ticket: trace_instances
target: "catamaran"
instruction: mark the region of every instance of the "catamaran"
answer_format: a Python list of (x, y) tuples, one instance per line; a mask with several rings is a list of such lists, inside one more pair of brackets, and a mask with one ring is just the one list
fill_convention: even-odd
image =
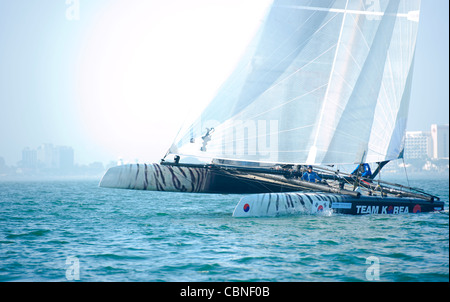
[[(420, 15), (420, 0), (386, 0), (372, 1), (354, 0), (274, 0), (267, 12), (264, 21), (234, 70), (202, 113), (183, 125), (170, 148), (160, 163), (120, 165), (109, 169), (100, 182), (100, 187), (176, 192), (244, 194), (232, 215), (237, 217), (260, 216), (275, 216), (284, 214), (330, 212), (349, 214), (392, 214), (442, 211), (445, 204), (437, 197), (416, 188), (380, 180), (380, 171), (388, 162), (402, 158), (414, 63), (414, 55)], [(342, 166), (362, 166), (368, 164), (373, 167), (374, 172), (364, 176), (359, 168), (353, 173), (340, 172)], [(310, 182), (302, 176), (309, 165), (313, 167), (321, 182)]]

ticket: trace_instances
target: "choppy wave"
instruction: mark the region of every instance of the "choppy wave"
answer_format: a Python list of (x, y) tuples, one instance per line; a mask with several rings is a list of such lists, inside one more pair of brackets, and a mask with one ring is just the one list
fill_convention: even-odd
[[(97, 183), (90, 181), (0, 183), (0, 281), (68, 281), (67, 270), (78, 267), (80, 281), (368, 281), (366, 273), (372, 264), (367, 259), (377, 259), (379, 266), (379, 281), (449, 281), (449, 221), (448, 212), (393, 216), (381, 215), (354, 216), (338, 215), (325, 216), (309, 215), (264, 218), (234, 219), (231, 215), (240, 195), (213, 195), (149, 192), (98, 188)], [(448, 180), (429, 182), (445, 202), (448, 210)], [(422, 180), (422, 187), (426, 189), (427, 181)]]

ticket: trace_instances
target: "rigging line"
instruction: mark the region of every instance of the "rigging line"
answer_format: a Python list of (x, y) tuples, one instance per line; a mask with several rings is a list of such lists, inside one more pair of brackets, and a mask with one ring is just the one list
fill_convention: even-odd
[[(408, 37), (409, 39), (404, 48), (402, 43), (398, 48), (400, 51), (400, 58), (399, 62), (400, 68), (399, 67), (400, 73), (400, 84), (403, 89), (406, 83), (405, 73), (405, 66), (410, 66), (412, 64), (406, 65), (403, 62), (411, 63), (411, 49), (413, 49), (411, 43), (413, 37)], [(397, 101), (398, 97), (399, 97), (401, 101), (402, 96), (397, 96), (396, 87), (399, 85), (395, 85), (394, 78), (394, 74), (392, 70), (392, 61), (391, 56), (389, 50), (387, 54), (387, 59), (389, 63), (389, 71), (390, 71), (393, 95)], [(400, 32), (400, 36), (404, 36), (402, 34), (403, 31), (409, 32), (411, 30), (411, 35), (413, 34), (411, 29), (412, 25), (409, 27), (407, 22), (405, 30), (403, 26), (403, 22), (399, 22), (398, 27)], [(408, 56), (405, 60), (404, 58), (406, 55), (403, 53), (407, 53)], [(392, 113), (395, 111), (391, 110), (390, 112)], [(388, 103), (389, 107), (390, 105), (389, 101)], [(406, 68), (408, 70), (411, 68)], [(386, 95), (387, 98), (387, 92)], [(392, 107), (389, 108), (392, 109)], [(391, 40), (392, 41), (393, 37)]]
[(382, 167), (380, 167), (380, 164), (382, 163), (378, 163), (379, 166), (378, 167), (380, 168), (378, 172), (378, 188), (380, 188), (380, 193), (383, 198), (383, 192), (381, 184), (380, 185), (381, 179), (381, 175)]
[(353, 55), (351, 50), (344, 44), (341, 45), (348, 54), (352, 59), (356, 65), (360, 72), (362, 69), (362, 68)]
[[(275, 83), (259, 95), (258, 98), (262, 96), (274, 88), (278, 86), (288, 80), (294, 75), (313, 63), (322, 56), (324, 55), (334, 48), (337, 45), (333, 45), (328, 49), (326, 50), (318, 56), (300, 68), (290, 74), (286, 76), (281, 80)], [(269, 112), (295, 100), (297, 97), (295, 98), (267, 111), (254, 116), (248, 119), (252, 119), (268, 112)], [(324, 85), (310, 91), (301, 96), (300, 97), (301, 97), (313, 92), (319, 88), (320, 88), (326, 85), (325, 83)], [(228, 118), (230, 119), (235, 119), (242, 111), (241, 112), (237, 114), (233, 117)], [(286, 58), (291, 55), (290, 53)], [(281, 60), (280, 63), (282, 62)]]
[[(224, 91), (234, 91), (233, 87), (237, 81), (239, 81), (244, 73), (248, 68), (249, 63), (245, 64), (240, 64), (245, 57), (249, 60), (254, 56), (256, 47), (250, 47), (251, 45), (256, 44), (259, 39), (257, 38), (263, 34), (257, 33), (253, 39), (253, 41), (257, 41), (255, 43), (251, 42), (248, 48), (255, 48), (255, 49), (251, 50), (248, 49), (244, 52), (240, 61), (239, 60), (235, 69), (229, 76), (228, 80), (225, 80), (223, 84), (218, 88), (217, 92)], [(194, 121), (192, 125), (188, 128), (189, 132), (195, 124), (199, 124), (203, 114), (204, 110), (202, 111)], [(217, 93), (212, 99), (205, 107), (206, 110), (211, 104), (221, 94)], [(225, 102), (221, 102), (218, 108), (226, 106)], [(232, 81), (228, 81), (230, 77), (233, 77)]]
[[(404, 68), (403, 61), (403, 47), (400, 47), (400, 68), (401, 72), (400, 73), (401, 81), (402, 83), (406, 82), (404, 80), (403, 70)], [(402, 27), (400, 23), (399, 27), (400, 37), (403, 37), (402, 31)], [(389, 52), (388, 50), (388, 54), (389, 56)]]
[[(299, 48), (305, 45), (307, 45), (314, 36), (337, 16), (337, 13), (328, 20), (323, 24), (305, 41), (298, 46), (290, 53), (281, 60), (274, 66), (270, 70), (265, 72), (266, 75), (282, 62), (289, 57)], [(334, 45), (328, 49), (321, 54), (317, 57), (312, 60), (314, 61), (309, 62), (304, 66), (293, 73), (289, 75), (285, 78), (274, 84), (270, 87), (261, 93), (260, 96), (263, 95), (274, 87), (278, 86), (290, 77), (299, 71), (313, 62), (326, 53), (336, 45)], [(266, 60), (270, 59), (275, 55), (277, 50), (284, 44), (299, 30), (304, 26), (307, 22), (315, 13), (315, 11), (311, 16), (292, 33), (291, 36), (281, 43), (279, 47), (266, 58)], [(241, 69), (245, 71), (245, 68)], [(262, 78), (265, 79), (266, 77)]]
[(299, 96), (293, 98), (277, 106), (270, 108), (270, 109), (258, 114), (251, 117), (248, 119), (253, 119), (258, 117), (271, 111), (275, 110), (288, 104), (294, 101), (302, 98), (306, 96), (319, 90), (327, 85), (327, 83), (317, 87), (314, 89)]
[(409, 180), (408, 176), (405, 163), (404, 159), (404, 155), (402, 158), (403, 164), (404, 169), (408, 185), (409, 188), (410, 186)]
[[(310, 37), (299, 45), (292, 51), (269, 70), (264, 73), (268, 74), (272, 71), (280, 64), (285, 60), (291, 56), (296, 50), (308, 44), (312, 38), (337, 16), (337, 14), (334, 14), (331, 18), (321, 25), (318, 29), (314, 31), (314, 33), (310, 35)], [(305, 26), (308, 22), (317, 12), (313, 12), (302, 24), (293, 31), (291, 35), (284, 40), (271, 54), (266, 57), (266, 61), (276, 55), (278, 50), (279, 49), (287, 42), (301, 29)], [(281, 81), (276, 83), (267, 89), (263, 92), (260, 94), (262, 95), (268, 91), (272, 88), (278, 85), (284, 81), (284, 79)], [(313, 60), (313, 61), (317, 59), (317, 57)], [(312, 62), (310, 62), (306, 65), (308, 65)], [(328, 50), (324, 52), (325, 54)], [(293, 74), (289, 75), (290, 76)]]
[[(340, 129), (336, 131), (339, 132), (343, 135), (353, 139), (356, 141), (365, 143), (365, 141), (361, 139), (357, 136), (353, 136), (347, 133), (342, 133)], [(278, 153), (302, 153), (308, 150), (302, 149), (302, 150), (276, 151), (271, 151)], [(382, 155), (386, 155), (377, 151), (372, 147), (373, 143), (372, 144), (368, 142), (368, 150), (375, 154)], [(281, 131), (277, 132), (280, 133), (287, 132), (309, 127), (311, 127), (314, 125), (309, 125), (307, 126), (294, 128)], [(210, 152), (221, 152), (222, 148), (221, 147), (217, 148), (211, 147), (207, 150)], [(231, 140), (227, 140), (227, 142), (232, 143), (238, 142), (245, 141), (245, 137), (243, 138), (235, 139)], [(216, 140), (223, 140), (227, 138), (226, 133), (216, 137)], [(340, 154), (345, 154), (352, 155), (352, 152), (344, 152), (335, 150), (333, 153)], [(246, 139), (255, 139), (260, 137), (264, 137), (265, 135), (260, 136), (253, 136)], [(326, 151), (326, 149), (318, 148), (317, 151)], [(323, 126), (331, 127), (327, 125)], [(274, 134), (275, 132), (271, 133)]]
[[(350, 16), (352, 17), (355, 22), (356, 27), (359, 31), (368, 49), (370, 50), (370, 48), (364, 34), (363, 33), (359, 25), (354, 18), (352, 14)], [(391, 65), (391, 61), (390, 56), (388, 51), (387, 56), (387, 60), (389, 60), (389, 66), (390, 64)], [(386, 94), (387, 97), (387, 94), (386, 89), (384, 85), (384, 81), (382, 81), (382, 83), (383, 89)], [(391, 74), (392, 76), (392, 67), (390, 66)], [(397, 17), (402, 17), (399, 15), (397, 15)], [(391, 43), (392, 41), (393, 37), (392, 39), (391, 37)], [(394, 87), (394, 83), (392, 81), (393, 85)], [(394, 92), (394, 96), (396, 95)], [(381, 24), (377, 25), (380, 26)], [(409, 45), (409, 44), (410, 43), (406, 44)], [(401, 48), (402, 50), (404, 49), (402, 48)]]
[[(417, 33), (417, 24), (416, 26), (410, 25), (412, 26), (408, 26), (409, 30), (409, 40), (408, 45), (411, 45), (412, 43), (412, 49), (414, 50), (415, 49), (416, 39), (414, 39), (414, 37)], [(414, 51), (412, 53), (408, 59), (408, 61), (410, 61), (412, 60)]]
[[(289, 103), (302, 98), (326, 86), (328, 84), (324, 84), (300, 96), (298, 96), (289, 100), (283, 103), (269, 109), (261, 113), (255, 115), (245, 119), (247, 120), (251, 120), (269, 112), (275, 110), (284, 106)], [(229, 119), (227, 120), (234, 120), (232, 119), (238, 120), (239, 115), (243, 115), (244, 109), (243, 111), (237, 114)], [(229, 125), (228, 127), (225, 127), (219, 130), (223, 132), (228, 129), (234, 127), (233, 125)]]
[[(339, 72), (335, 71), (335, 75), (339, 76), (343, 82), (344, 83), (347, 85), (350, 90), (353, 90), (353, 88), (351, 85)], [(341, 109), (342, 109), (341, 113), (341, 115), (344, 110), (345, 108), (346, 107), (341, 104), (332, 101), (334, 100), (330, 99), (329, 103), (336, 105)], [(356, 113), (349, 113), (348, 116), (353, 118), (356, 119), (359, 117)], [(386, 121), (390, 121), (387, 118), (387, 114), (385, 113), (384, 108), (381, 108), (383, 111), (384, 116), (386, 117)], [(355, 94), (355, 96), (358, 96), (358, 94)], [(386, 123), (384, 123), (382, 124), (386, 125)]]
[[(366, 143), (368, 142), (364, 139), (361, 139), (360, 136), (353, 135), (349, 133), (347, 133), (342, 130), (338, 128), (336, 128), (335, 131), (336, 133), (340, 133), (343, 137), (346, 137), (353, 140), (353, 141), (361, 143)], [(360, 130), (362, 129), (357, 129)]]
[[(389, 110), (388, 111), (390, 114), (390, 119), (387, 119), (387, 115), (383, 106), (377, 106), (384, 114), (386, 119), (384, 124), (383, 122), (382, 124), (383, 126), (381, 131), (377, 132), (384, 133), (389, 133), (389, 137), (391, 137), (393, 133), (396, 128), (395, 126), (397, 119), (398, 113), (401, 108), (401, 104), (402, 96), (400, 96), (400, 102), (397, 104), (391, 104), (391, 102), (384, 102), (389, 106), (387, 106)], [(396, 94), (394, 80), (392, 78), (392, 88), (394, 91), (394, 96), (396, 100), (398, 99)], [(389, 66), (392, 75), (392, 71), (391, 60), (390, 56), (388, 54)], [(402, 80), (401, 84), (404, 88), (406, 85), (406, 83)], [(388, 98), (387, 93), (385, 90), (385, 97), (386, 101)], [(394, 105), (397, 105), (396, 108), (393, 108)], [(376, 133), (379, 137), (381, 134)], [(403, 77), (403, 69), (401, 73)], [(372, 131), (372, 135), (376, 134)], [(394, 112), (396, 112), (397, 114), (396, 113), (394, 117)]]
[[(380, 110), (384, 114), (386, 122), (382, 123), (383, 129), (384, 130), (380, 131), (385, 133), (388, 131), (386, 130), (390, 125), (392, 129), (392, 124), (388, 118), (387, 120), (387, 115), (385, 110), (383, 106), (379, 106), (380, 102), (377, 102), (377, 106), (375, 107), (375, 111)], [(344, 78), (340, 73), (336, 72), (334, 73), (341, 78), (349, 87), (349, 88), (353, 88), (350, 85)], [(359, 117), (354, 113), (350, 113), (349, 112), (348, 117), (352, 117), (352, 118), (356, 119)], [(373, 127), (372, 125), (372, 129), (374, 128), (376, 123), (379, 123), (378, 120), (375, 120)], [(340, 105), (330, 100), (329, 103), (337, 105)], [(359, 98), (357, 93), (355, 96)], [(386, 99), (388, 99), (386, 94), (385, 100)], [(341, 108), (342, 110), (342, 106), (338, 106)], [(370, 132), (373, 134), (373, 131)], [(322, 125), (322, 127), (324, 126), (326, 125)], [(392, 112), (391, 115), (392, 117)]]
[[(360, 32), (360, 36), (361, 36), (368, 50), (370, 51), (370, 47), (366, 38), (358, 23), (353, 15), (354, 14), (350, 14), (351, 18), (352, 17), (357, 30)], [(387, 96), (386, 89), (384, 86), (384, 81), (382, 81), (383, 90), (384, 90), (386, 94)], [(390, 59), (389, 57), (389, 53), (388, 56), (389, 60)], [(381, 24), (377, 25), (380, 26), (380, 25)], [(392, 37), (391, 40), (392, 42)]]
[[(334, 45), (329, 49), (328, 49), (320, 55), (317, 57), (312, 60), (314, 61), (309, 62), (304, 66), (288, 76), (284, 79), (276, 83), (267, 89), (262, 93), (260, 94), (262, 95), (273, 88), (274, 87), (282, 83), (290, 77), (299, 71), (303, 68), (312, 63), (322, 55), (326, 53), (336, 45)], [(305, 41), (300, 45), (295, 49), (297, 49), (302, 46), (307, 44), (319, 31), (335, 18), (338, 14), (334, 14), (334, 15), (314, 32), (309, 39)], [(310, 17), (295, 30), (291, 36), (286, 39), (282, 44), (285, 44), (295, 33), (296, 32), (304, 26), (307, 22), (316, 12), (314, 12)], [(292, 55), (292, 53), (296, 51), (294, 49), (294, 51), (280, 61), (277, 65), (279, 64), (287, 58)], [(276, 52), (275, 50), (268, 58), (272, 57)], [(246, 68), (241, 68), (241, 70), (239, 73), (246, 70)], [(240, 78), (236, 76), (234, 82), (238, 79)], [(194, 124), (199, 124), (199, 122), (194, 122)], [(189, 129), (189, 130), (193, 128), (193, 124)], [(281, 46), (281, 45), (276, 49), (277, 51)]]
[[(264, 31), (265, 25), (274, 6), (272, 3), (268, 9), (268, 11), (261, 21), (261, 19), (259, 23), (261, 24), (254, 34), (249, 43), (247, 47), (241, 55), (240, 59), (235, 63), (236, 65), (234, 69), (228, 76), (228, 77), (217, 90), (216, 94), (210, 102), (206, 106), (207, 109), (215, 99), (219, 96), (218, 92), (225, 90), (225, 87), (233, 87), (238, 80), (244, 75), (245, 77), (244, 71), (248, 70), (248, 66), (251, 64), (251, 60), (254, 56), (258, 47), (258, 45), (263, 35)], [(202, 112), (198, 118), (198, 119), (202, 118)], [(233, 77), (231, 81), (230, 82), (230, 77)], [(235, 89), (227, 89), (232, 91)], [(241, 63), (246, 62), (246, 65)], [(222, 102), (222, 108), (224, 102)]]
[[(355, 18), (351, 13), (350, 15), (353, 20), (357, 30), (360, 32), (360, 36), (361, 36), (368, 50), (370, 51), (370, 47), (366, 38), (358, 23)], [(381, 86), (382, 84), (382, 88), (387, 98), (387, 94), (386, 89), (384, 83), (384, 81), (382, 81)], [(352, 57), (360, 70), (361, 71), (362, 69), (353, 57), (353, 55), (349, 52)], [(344, 44), (344, 48), (348, 51), (348, 49)], [(389, 59), (389, 56), (388, 57)], [(384, 109), (383, 110), (384, 112)]]
[[(378, 155), (386, 156), (388, 146), (386, 146), (387, 141), (386, 138), (391, 138), (392, 134), (395, 129), (394, 125), (393, 125), (387, 121), (388, 122), (384, 123), (385, 127), (379, 131), (374, 131), (372, 130), (368, 142), (368, 147), (369, 151)], [(373, 128), (371, 129), (373, 129), (377, 127), (377, 126), (374, 122)], [(385, 143), (380, 145), (380, 141)], [(380, 151), (380, 146), (384, 148)], [(379, 124), (378, 121), (377, 124)]]
[[(388, 71), (391, 78), (390, 85), (391, 83), (392, 94), (396, 101), (398, 98), (396, 87), (399, 85), (396, 85), (395, 80), (394, 71), (393, 73), (392, 65), (391, 52), (390, 54), (391, 49), (389, 49), (386, 55), (385, 68), (384, 72), (386, 72), (386, 67), (389, 67)], [(401, 62), (400, 70), (401, 78), (400, 83), (403, 87), (405, 83), (403, 74), (404, 72), (403, 62)], [(388, 82), (385, 76), (383, 76), (382, 86), (387, 98), (388, 98), (388, 94), (386, 86), (384, 83), (386, 79), (386, 85)], [(403, 51), (404, 47), (400, 47), (400, 51)], [(393, 36), (390, 43), (392, 44)]]
[[(314, 124), (310, 124), (310, 125), (299, 126), (299, 127), (283, 130), (276, 132), (269, 132), (268, 134), (256, 135), (248, 136), (250, 135), (245, 135), (245, 131), (243, 137), (241, 136), (233, 135), (231, 136), (235, 139), (226, 139), (230, 136), (229, 135), (228, 133), (222, 133), (221, 129), (216, 131), (220, 132), (218, 133), (220, 134), (215, 137), (216, 140), (225, 140), (227, 144), (228, 143), (232, 143), (236, 142), (247, 141), (260, 138), (269, 137), (272, 135), (294, 131), (306, 128), (310, 128), (314, 126)], [(208, 148), (209, 151), (214, 150), (216, 150), (212, 148)]]
[(282, 79), (277, 82), (276, 82), (262, 93), (261, 93), (259, 97), (263, 95), (271, 90), (275, 87), (278, 86), (283, 83), (291, 77), (297, 73), (301, 71), (308, 66), (314, 63), (315, 63), (315, 61), (327, 53), (334, 48), (337, 44), (333, 44), (330, 48), (327, 49), (316, 57), (290, 74), (286, 76)]
[[(386, 93), (386, 91), (384, 90), (385, 95)], [(385, 87), (382, 88), (387, 89)], [(352, 17), (353, 17), (353, 16), (352, 15)], [(359, 27), (359, 26), (358, 25), (358, 27)], [(364, 37), (364, 36), (363, 35), (363, 37)], [(278, 83), (277, 82), (277, 84), (278, 84)]]
[[(279, 49), (290, 40), (292, 36), (306, 25), (311, 18), (317, 13), (313, 12), (304, 22), (293, 31), (291, 35), (282, 42), (279, 45), (271, 54), (267, 56), (266, 60), (271, 58), (277, 54), (278, 49)], [(236, 75), (230, 83), (230, 85), (234, 85), (239, 79), (242, 73), (246, 71), (249, 64), (251, 65), (251, 60), (254, 56), (257, 47), (263, 35), (263, 32), (261, 32), (259, 39), (255, 42), (256, 46), (252, 56), (248, 56), (250, 61), (244, 67), (243, 65), (241, 69)], [(286, 59), (300, 47), (307, 44), (318, 31), (319, 31), (334, 18), (338, 14), (336, 14), (312, 34), (310, 38), (305, 41), (296, 48), (288, 55), (281, 60), (280, 60), (278, 64), (272, 67), (266, 74), (271, 71), (282, 62)]]
[[(353, 159), (354, 156), (354, 153), (339, 151), (331, 151), (322, 149), (318, 149), (318, 151), (327, 151), (330, 153), (337, 155), (351, 155)], [(288, 151), (277, 151), (275, 152), (279, 154), (282, 153), (286, 154), (287, 153), (301, 153), (306, 154), (306, 152), (304, 151), (308, 151), (310, 150), (290, 150)], [(325, 165), (329, 164), (333, 164), (334, 163), (323, 162), (319, 164), (321, 164)], [(353, 160), (351, 163), (346, 163), (349, 164), (353, 164)], [(308, 165), (310, 165), (306, 163), (304, 163), (302, 164)]]
[[(334, 16), (333, 16), (327, 21), (323, 24), (306, 40), (298, 46), (290, 53), (277, 64), (270, 69), (266, 74), (270, 72), (282, 62), (289, 57), (298, 49), (303, 46), (308, 44), (318, 32), (334, 19), (337, 15), (336, 13)], [(282, 83), (286, 79), (290, 77), (305, 67), (309, 65), (326, 53), (336, 45), (337, 44), (333, 44), (330, 48), (326, 50), (321, 54), (308, 63), (297, 70), (293, 73), (289, 75), (285, 78), (275, 83), (263, 92), (260, 94), (262, 95), (271, 90), (272, 88), (277, 86)], [(284, 44), (292, 36), (302, 27), (303, 27), (303, 23), (299, 28), (297, 28), (291, 36), (282, 43)], [(272, 54), (267, 57), (270, 58), (276, 53), (274, 51)], [(304, 24), (306, 23), (306, 21), (310, 19), (314, 14), (313, 14), (306, 20)], [(277, 49), (278, 50), (279, 46)]]
[[(279, 49), (291, 39), (294, 35), (295, 34), (307, 24), (307, 22), (318, 12), (313, 12), (308, 18), (293, 31), (291, 35), (284, 40), (267, 58), (270, 58), (277, 54), (278, 49)], [(319, 31), (324, 26), (330, 21), (335, 17), (333, 17), (322, 26), (317, 30), (314, 33), (311, 37)], [(308, 42), (311, 38), (298, 46), (294, 51), (305, 44), (309, 43)], [(291, 51), (291, 53), (280, 61), (281, 62), (285, 60), (287, 58), (293, 53)], [(270, 72), (272, 70), (271, 68)]]
[(300, 6), (294, 5), (280, 5), (280, 7), (292, 8), (296, 9), (305, 10), (310, 10), (327, 12), (331, 12), (349, 14), (355, 14), (364, 15), (379, 16), (381, 17), (385, 15), (392, 16), (407, 18), (409, 17), (409, 13), (390, 13), (371, 11), (351, 10), (347, 9), (347, 5), (344, 9), (335, 8), (317, 7)]
[[(304, 149), (301, 149), (297, 150), (282, 150), (270, 151), (277, 154), (284, 153), (282, 154), (293, 153), (301, 153), (305, 154), (306, 151), (309, 151)], [(353, 155), (355, 154), (350, 152), (336, 151), (332, 151), (332, 153), (338, 154), (342, 154)], [(217, 150), (221, 151), (217, 148), (208, 150), (210, 152), (216, 150)], [(352, 165), (355, 163), (353, 161), (346, 164)], [(319, 149), (317, 150), (322, 151), (327, 151), (329, 150)], [(227, 157), (223, 159), (232, 159), (234, 158), (230, 158)], [(258, 162), (257, 160), (247, 160), (249, 161), (253, 161)], [(325, 165), (329, 163), (321, 163)], [(247, 154), (243, 154), (244, 157)]]
[[(387, 126), (392, 121), (393, 117), (391, 111), (387, 110), (389, 109), (388, 106), (381, 106), (381, 105), (376, 107), (380, 113), (380, 114), (376, 116), (381, 117), (375, 121), (378, 121), (382, 124)], [(388, 100), (390, 99), (386, 93), (385, 91), (382, 96), (381, 94), (378, 99), (381, 100)], [(381, 118), (382, 116), (383, 118), (383, 119)]]
[[(300, 71), (304, 68), (308, 66), (313, 63), (322, 56), (327, 53), (331, 50), (336, 46), (336, 44), (332, 45), (332, 46), (308, 63), (287, 76), (273, 85), (263, 92), (260, 96), (264, 95), (267, 92), (273, 88), (281, 84)], [(329, 84), (327, 83), (324, 84), (300, 96), (298, 96), (293, 99), (289, 100), (286, 102), (276, 107), (272, 108), (271, 109), (256, 115), (250, 118), (251, 119), (255, 118), (261, 115), (271, 111), (287, 104), (297, 99), (297, 98), (301, 98)]]
[[(386, 132), (387, 128), (389, 131), (388, 127), (392, 128), (395, 125), (396, 115), (394, 116), (394, 112), (398, 113), (400, 106), (399, 106), (394, 110), (390, 104), (388, 95), (387, 95), (385, 91), (384, 96), (380, 95), (378, 99), (377, 105), (375, 108), (374, 113), (378, 112), (380, 113), (375, 115), (380, 118), (374, 120), (374, 124), (373, 129), (375, 127), (375, 123), (382, 125), (383, 130), (380, 132)], [(383, 106), (383, 104), (386, 104), (387, 102), (388, 106)]]
[[(388, 135), (386, 134), (387, 130), (383, 133), (376, 133), (372, 131), (371, 134), (371, 135), (368, 141), (368, 146), (369, 150), (376, 154), (381, 155), (385, 155), (386, 151), (385, 149), (384, 154), (374, 150), (379, 150), (379, 142), (376, 141), (385, 141), (384, 137), (381, 135), (384, 134), (389, 138), (393, 135)], [(371, 138), (374, 137), (374, 139)], [(393, 133), (388, 133), (391, 134)]]
[(349, 15), (351, 16), (353, 20), (355, 25), (356, 25), (356, 29), (360, 32), (360, 34), (366, 46), (368, 51), (370, 50), (370, 47), (368, 42), (365, 36), (358, 23), (353, 15)]
[[(388, 67), (389, 65), (389, 70), (391, 77), (391, 81), (392, 95), (393, 95), (395, 100), (397, 101), (398, 100), (397, 95), (396, 87), (394, 79), (394, 75), (392, 67), (392, 62), (391, 57), (388, 50), (387, 57), (387, 62), (389, 62)], [(388, 112), (391, 113), (390, 119), (391, 118), (392, 120), (394, 116), (392, 116), (393, 111), (392, 109), (391, 102), (387, 102), (389, 108)], [(389, 99), (387, 91), (385, 86), (383, 85), (385, 96), (386, 94), (386, 99)], [(403, 86), (403, 79), (401, 83)], [(403, 72), (404, 71), (400, 72), (403, 73)]]
[[(368, 50), (370, 50), (370, 47), (366, 38), (358, 23), (352, 13), (350, 15), (353, 20), (357, 30), (360, 32), (360, 36), (361, 36)], [(347, 50), (361, 71), (362, 69), (353, 57), (353, 55), (349, 52), (347, 47), (344, 45), (343, 45), (346, 50)], [(385, 85), (383, 79), (381, 83), (382, 87), (382, 88), (387, 98), (387, 93)], [(390, 57), (388, 52), (387, 57), (389, 60), (390, 62)], [(392, 75), (392, 70), (391, 73)], [(386, 62), (385, 63), (386, 65)], [(395, 97), (395, 94), (394, 95)]]
[[(345, 13), (344, 13), (340, 30), (339, 37), (337, 43), (336, 50), (331, 69), (327, 87), (324, 98), (323, 97), (322, 107), (319, 116), (319, 120), (313, 143), (311, 149), (316, 148), (318, 138), (319, 134), (319, 130), (321, 126), (324, 113), (328, 97), (330, 86), (332, 79), (336, 63), (337, 56), (339, 51), (342, 38), (342, 35), (347, 14)], [(345, 9), (346, 11), (348, 6), (349, 0), (346, 1)], [(312, 158), (311, 161), (314, 162), (315, 158)], [(311, 155), (313, 155), (313, 152), (311, 152)], [(315, 157), (315, 153), (314, 156)]]

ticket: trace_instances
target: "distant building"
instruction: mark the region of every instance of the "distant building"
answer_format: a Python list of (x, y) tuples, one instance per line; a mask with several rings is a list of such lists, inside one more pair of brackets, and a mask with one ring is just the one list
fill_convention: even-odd
[(74, 167), (74, 152), (72, 148), (64, 146), (60, 146), (55, 148), (56, 152), (56, 168), (65, 172), (67, 172), (71, 171)]
[(3, 157), (0, 157), (0, 173), (6, 172), (7, 171), (7, 167), (5, 161)]
[(449, 159), (449, 125), (440, 125), (432, 124), (430, 132), (424, 131), (410, 131), (406, 132), (405, 141), (405, 159), (432, 159), (436, 160), (441, 159)]
[(405, 143), (405, 153), (404, 155), (405, 159), (426, 159), (431, 157), (432, 153), (432, 140), (430, 132), (418, 131), (410, 131), (406, 132)]
[(53, 145), (51, 144), (44, 144), (40, 146), (36, 149), (37, 155), (37, 159), (39, 166), (45, 169), (49, 169), (53, 168), (53, 160), (54, 154)]
[(28, 169), (36, 169), (37, 167), (38, 162), (37, 157), (37, 152), (35, 149), (31, 149), (27, 147), (28, 148), (24, 148), (22, 152), (22, 167)]
[(74, 166), (74, 153), (73, 148), (65, 146), (54, 146), (51, 144), (44, 144), (35, 149), (25, 148), (22, 152), (22, 156), (21, 167), (30, 170), (38, 169), (43, 170), (52, 170), (62, 172), (69, 172), (73, 170)]
[(433, 152), (431, 157), (434, 159), (449, 159), (449, 125), (440, 125), (432, 124), (431, 127), (431, 134), (433, 149), (432, 147)]

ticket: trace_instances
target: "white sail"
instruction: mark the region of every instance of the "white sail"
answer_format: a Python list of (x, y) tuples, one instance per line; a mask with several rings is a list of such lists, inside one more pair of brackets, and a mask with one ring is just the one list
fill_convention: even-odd
[(365, 162), (378, 162), (398, 158), (402, 148), (407, 117), (420, 6), (420, 0), (275, 0), (272, 5), (261, 28), (233, 73), (220, 89), (215, 97), (195, 122), (180, 132), (171, 148), (170, 153), (191, 156), (263, 162), (321, 164), (347, 164)]

